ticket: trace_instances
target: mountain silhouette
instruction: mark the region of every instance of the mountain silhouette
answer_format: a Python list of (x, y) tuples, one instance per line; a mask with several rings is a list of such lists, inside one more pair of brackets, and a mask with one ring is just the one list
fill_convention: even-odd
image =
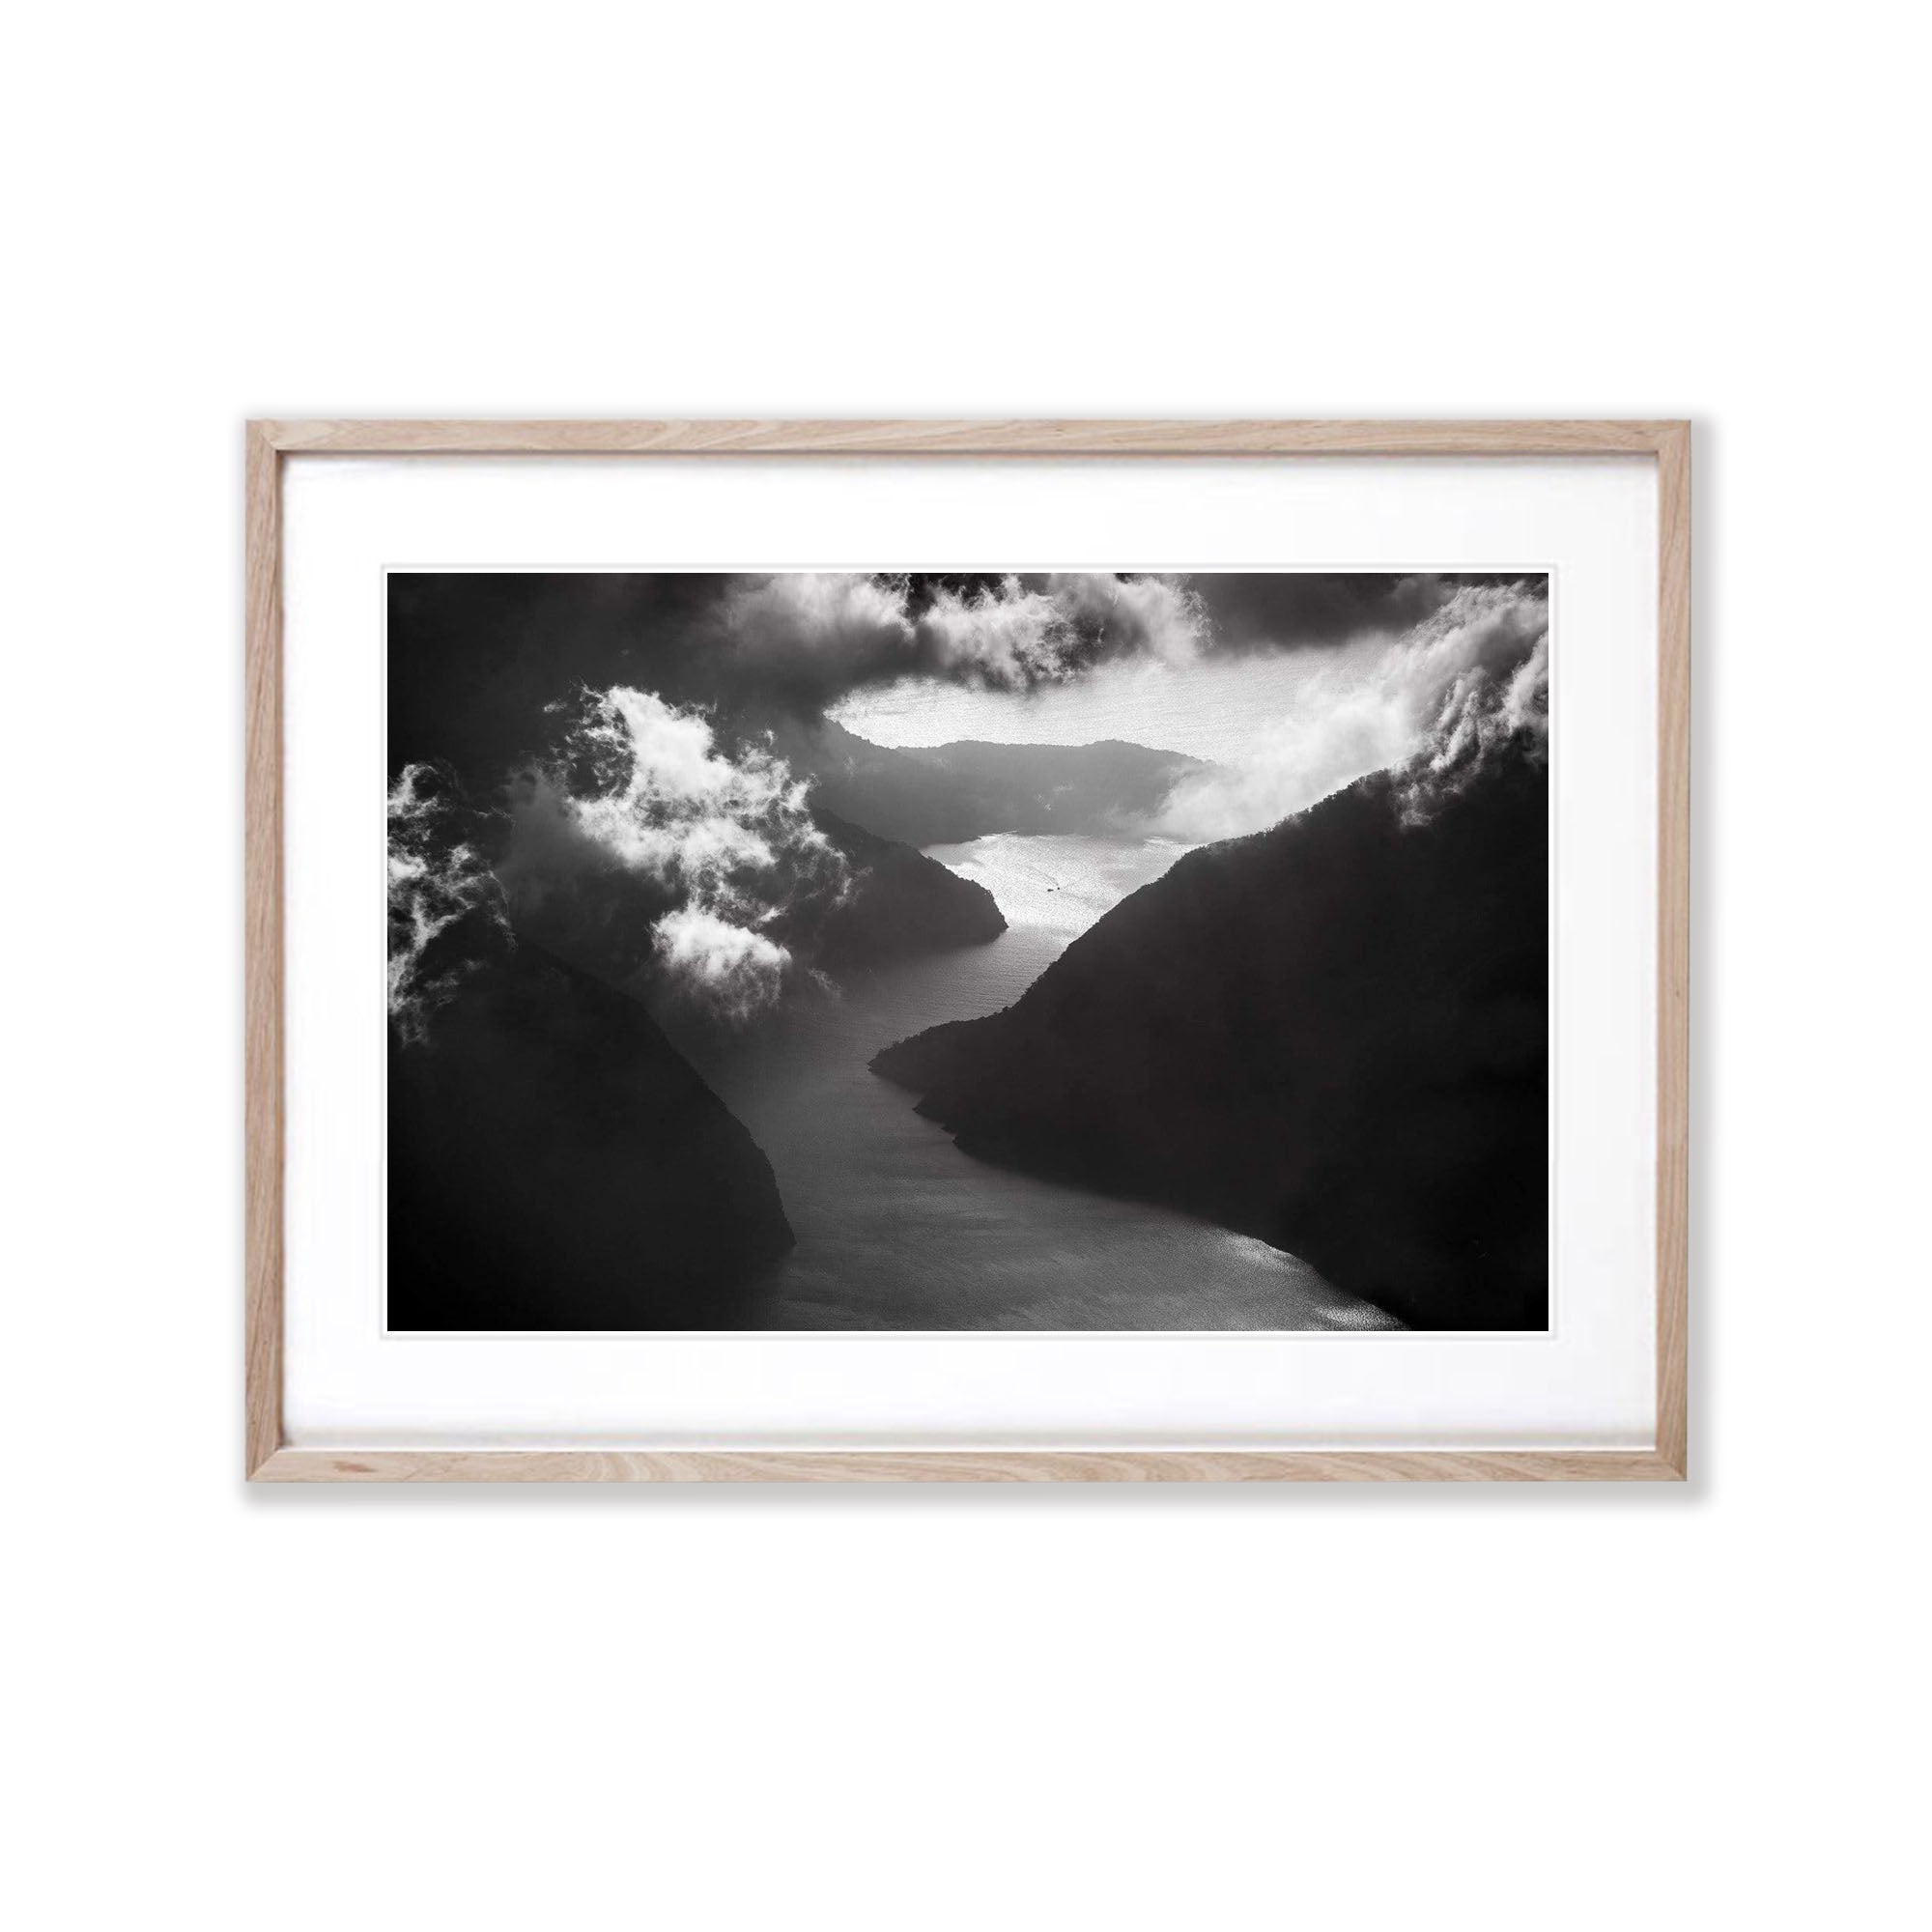
[(772, 928), (773, 936), (797, 949), (807, 959), (832, 973), (866, 968), (920, 953), (991, 942), (1008, 928), (992, 894), (901, 841), (883, 838), (826, 810), (813, 810), (813, 821), (844, 857), (851, 870), (843, 895), (819, 894), (802, 898)]
[(937, 1026), (878, 1053), (873, 1071), (920, 1094), (919, 1111), (944, 1124), (968, 1153), (1053, 1179), (1178, 1206), (1301, 1256), (1337, 1285), (1423, 1328), (1536, 1329), (1548, 1322), (1547, 766), (1513, 749), (1490, 758), (1416, 824), (1412, 774), (1370, 776), (1262, 834), (1198, 849), (1096, 922), (1011, 1007), (987, 1018)]
[(388, 1067), (388, 1326), (397, 1329), (638, 1329), (732, 1326), (753, 1276), (794, 1245), (770, 1164), (740, 1123), (637, 1002), (526, 940), (516, 942), (470, 920), (465, 932), (439, 935), (435, 973), (456, 975), (453, 987), (413, 1040), (391, 1027)]
[(1117, 740), (1075, 746), (957, 742), (930, 748), (895, 749), (874, 745), (828, 719), (807, 724), (780, 724), (773, 732), (774, 747), (796, 771), (812, 779), (812, 804), (882, 836), (917, 846), (963, 842), (995, 833), (1118, 835), (1137, 830), (1157, 813), (1178, 778), (1208, 769), (1199, 759)]

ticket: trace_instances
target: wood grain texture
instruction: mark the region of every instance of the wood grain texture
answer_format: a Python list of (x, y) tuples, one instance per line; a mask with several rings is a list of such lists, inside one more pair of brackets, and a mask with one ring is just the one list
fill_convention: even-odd
[(1659, 613), (1658, 881), (1657, 1371), (1657, 1451), (1680, 1472), (1688, 1471), (1689, 1175), (1690, 1080), (1690, 425), (1676, 423), (1659, 452)]
[(311, 454), (561, 454), (1037, 457), (1486, 456), (1657, 455), (1679, 425), (1662, 421), (1410, 421), (798, 420), (582, 421), (565, 420), (270, 421), (256, 426), (279, 452)]
[[(1682, 1481), (1687, 1465), (1690, 506), (1689, 424), (1679, 421), (275, 421), (247, 425), (245, 496), (246, 838), (246, 1052), (245, 1470), (250, 1479), (270, 1483), (1157, 1482), (1567, 1482)], [(1655, 1451), (1333, 1452), (1185, 1450), (890, 1451), (301, 1450), (282, 1443), (283, 1250), (283, 949), (281, 461), (286, 454), (1059, 457), (1563, 456), (1649, 455), (1659, 462), (1659, 884), (1657, 1241), (1657, 1436)]]
[(254, 1474), (280, 1446), (282, 1430), (284, 1092), (283, 1069), (283, 914), (281, 545), (280, 459), (270, 439), (254, 423), (247, 433), (244, 480), (245, 837), (244, 841), (245, 946), (245, 1469)]
[(258, 1480), (279, 1483), (892, 1483), (1430, 1482), (1678, 1481), (1683, 1472), (1650, 1451), (1488, 1452), (1379, 1452), (1071, 1450), (826, 1451), (307, 1450), (284, 1448), (255, 1471)]

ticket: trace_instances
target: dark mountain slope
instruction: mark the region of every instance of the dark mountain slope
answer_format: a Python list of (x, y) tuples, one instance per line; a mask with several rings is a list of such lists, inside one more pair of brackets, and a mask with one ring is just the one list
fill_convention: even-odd
[(933, 748), (895, 749), (875, 746), (828, 720), (809, 725), (783, 724), (775, 733), (775, 747), (796, 771), (812, 776), (814, 804), (883, 836), (918, 846), (964, 841), (998, 832), (1112, 835), (1146, 821), (1159, 810), (1178, 777), (1206, 769), (1199, 760), (1116, 740), (1077, 747), (961, 742)]
[[(767, 895), (783, 908), (761, 930), (804, 964), (837, 974), (882, 965), (894, 959), (990, 941), (1007, 928), (992, 894), (902, 842), (887, 839), (830, 812), (814, 810), (810, 815), (838, 856), (809, 870), (787, 866), (753, 876), (751, 890)], [(674, 892), (650, 876), (613, 867), (543, 881), (540, 892), (522, 886), (510, 902), (518, 929), (561, 957), (611, 983), (643, 994), (657, 981), (652, 934), (654, 923), (678, 902)]]
[(1180, 1206), (1302, 1256), (1336, 1283), (1421, 1327), (1534, 1328), (1547, 1325), (1547, 776), (1543, 764), (1506, 750), (1417, 826), (1403, 823), (1399, 779), (1377, 774), (1262, 835), (1201, 849), (1112, 910), (1002, 1014), (930, 1029), (877, 1055), (873, 1070), (923, 1094), (919, 1110), (948, 1126), (967, 1152), (1055, 1178)]
[[(395, 1329), (730, 1327), (743, 1282), (793, 1245), (769, 1161), (639, 1004), (530, 944), (493, 940), (477, 957), (455, 959), (464, 977), (427, 1021), (426, 1038), (407, 1042), (391, 1028), (388, 1094), (388, 1324)], [(445, 974), (468, 936), (451, 931), (433, 942), (446, 956), (426, 962), (432, 976)]]
[(772, 927), (772, 936), (800, 951), (810, 961), (835, 974), (921, 953), (989, 942), (1006, 930), (1006, 922), (990, 892), (902, 842), (882, 838), (829, 811), (813, 810), (813, 821), (844, 857), (851, 870), (843, 895), (815, 895), (800, 901)]

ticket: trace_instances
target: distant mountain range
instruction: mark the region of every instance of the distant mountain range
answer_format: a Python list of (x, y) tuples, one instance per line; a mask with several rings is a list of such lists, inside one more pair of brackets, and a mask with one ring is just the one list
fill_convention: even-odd
[(1112, 833), (1152, 815), (1178, 774), (1200, 767), (1179, 754), (1117, 743), (1075, 747), (960, 744), (909, 752), (878, 747), (824, 719), (779, 679), (769, 689), (718, 682), (705, 654), (686, 644), (694, 611), (716, 596), (717, 579), (670, 574), (395, 572), (388, 579), (389, 667), (387, 734), (389, 770), (430, 760), (450, 767), (471, 797), (485, 802), (512, 769), (548, 753), (555, 731), (550, 708), (579, 689), (629, 685), (706, 707), (723, 741), (771, 736), (797, 774), (818, 781), (812, 803), (874, 834), (915, 845), (958, 842), (997, 832)]
[(774, 748), (797, 772), (813, 780), (813, 804), (882, 836), (917, 846), (962, 842), (996, 833), (1130, 836), (1157, 813), (1178, 779), (1208, 769), (1202, 761), (1178, 753), (1114, 740), (1080, 746), (1018, 745), (965, 741), (931, 748), (896, 749), (875, 746), (828, 719), (810, 724), (787, 723), (774, 727)]
[(873, 1070), (922, 1095), (918, 1110), (949, 1127), (966, 1152), (1054, 1179), (1176, 1205), (1300, 1255), (1335, 1283), (1419, 1327), (1525, 1329), (1547, 1325), (1547, 767), (1525, 755), (1503, 753), (1415, 824), (1400, 773), (1369, 777), (1266, 832), (1195, 851), (1105, 915), (1004, 1012), (933, 1028), (878, 1054)]

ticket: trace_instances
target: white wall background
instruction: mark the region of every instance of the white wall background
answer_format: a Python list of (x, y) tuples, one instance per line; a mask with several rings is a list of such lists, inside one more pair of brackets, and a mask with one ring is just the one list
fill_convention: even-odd
[[(1921, 23), (1902, 9), (1851, 3), (1804, 18), (1693, 4), (1110, 12), (1030, 6), (641, 10), (552, 6), (39, 9), (10, 34), (4, 768), (8, 781), (5, 1427), (13, 1851), (0, 1876), (22, 1926), (381, 1927), (1890, 1926), (1923, 1906), (1925, 1251), (1927, 623)], [(245, 1493), (239, 1480), (240, 434), (246, 413), (1690, 413), (1698, 419), (1696, 1483), (1676, 1492)]]

